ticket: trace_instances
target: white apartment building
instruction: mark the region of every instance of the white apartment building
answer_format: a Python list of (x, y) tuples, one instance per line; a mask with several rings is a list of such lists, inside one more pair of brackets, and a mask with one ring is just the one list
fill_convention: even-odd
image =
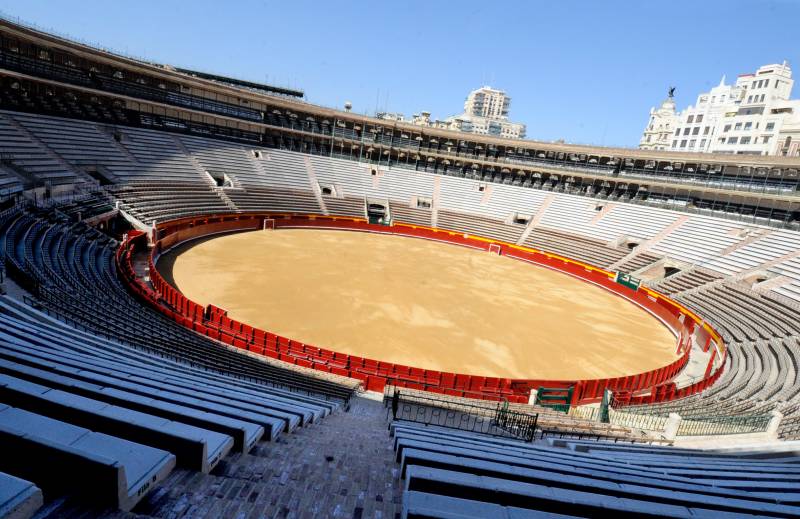
[(497, 136), (512, 139), (521, 139), (525, 137), (526, 131), (526, 125), (509, 121), (508, 116), (511, 99), (504, 91), (485, 86), (469, 93), (464, 105), (464, 112), (459, 115), (450, 117), (446, 119), (452, 129), (468, 133)]
[(504, 91), (485, 86), (469, 93), (464, 105), (464, 115), (494, 119), (498, 119), (507, 118), (511, 99)]
[(484, 135), (489, 135), (511, 139), (525, 139), (526, 125), (521, 123), (515, 123), (508, 120), (508, 114), (511, 98), (503, 91), (486, 86), (470, 92), (464, 106), (464, 113), (441, 120), (433, 120), (430, 113), (425, 111), (414, 115), (409, 119), (398, 113), (378, 112), (375, 117), (386, 120), (411, 123), (420, 126), (425, 126), (452, 130)]
[[(651, 109), (650, 118), (639, 145), (641, 149), (664, 149), (673, 151), (768, 155), (790, 155), (798, 153), (797, 137), (800, 126), (800, 100), (790, 100), (793, 83), (790, 67), (785, 63), (761, 66), (755, 73), (741, 74), (733, 85), (726, 85), (724, 76), (717, 86), (697, 97), (696, 103), (679, 112), (670, 113), (667, 101), (658, 109)], [(668, 137), (664, 135), (668, 128), (671, 133)]]

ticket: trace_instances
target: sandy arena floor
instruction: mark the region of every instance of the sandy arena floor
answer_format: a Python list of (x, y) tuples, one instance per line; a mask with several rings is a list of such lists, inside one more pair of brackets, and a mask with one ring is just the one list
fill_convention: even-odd
[(260, 328), (310, 344), (352, 354), (424, 368), (462, 373), (519, 378), (560, 379), (608, 377), (637, 373), (663, 366), (675, 359), (673, 335), (658, 320), (631, 303), (604, 290), (554, 271), (480, 251), (413, 238), (342, 231), (304, 230), (282, 230), (241, 233), (198, 240), (170, 252), (159, 260), (159, 271), (189, 298), (203, 305), (211, 303), (228, 310), (229, 316)]

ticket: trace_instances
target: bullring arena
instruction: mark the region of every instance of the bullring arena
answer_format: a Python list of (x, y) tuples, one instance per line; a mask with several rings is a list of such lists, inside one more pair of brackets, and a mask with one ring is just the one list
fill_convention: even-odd
[(500, 377), (560, 380), (625, 376), (651, 370), (675, 361), (675, 338), (661, 322), (625, 299), (561, 273), (481, 251), (431, 241), (369, 233), (305, 229), (241, 233), (192, 242), (161, 257), (158, 266), (185, 296), (205, 306), (210, 303), (227, 310), (229, 317), (290, 338), (350, 354), (435, 370)]
[(685, 153), (506, 139), (371, 117), (308, 102), (303, 91), (130, 59), (0, 18), (0, 517), (210, 518), (503, 519), (538, 517), (798, 517), (800, 505), (800, 157)]

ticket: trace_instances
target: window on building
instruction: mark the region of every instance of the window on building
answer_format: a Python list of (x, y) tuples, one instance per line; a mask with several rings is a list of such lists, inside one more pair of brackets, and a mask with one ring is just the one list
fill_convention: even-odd
[(705, 117), (701, 114), (699, 115), (697, 115), (695, 123), (701, 123), (703, 121), (703, 117)]
[(724, 126), (723, 132), (729, 132), (731, 129), (731, 125), (729, 124)]
[(752, 127), (752, 122), (746, 122), (744, 125), (744, 130), (750, 130)]
[(705, 148), (707, 141), (706, 139), (702, 139), (700, 142), (700, 148)]
[(728, 144), (737, 144), (738, 142), (738, 137), (730, 137), (728, 140)]
[(725, 144), (726, 140), (726, 138), (724, 137), (720, 137), (718, 140), (719, 143), (721, 144)]
[(775, 123), (773, 122), (768, 122), (765, 127), (766, 132), (767, 131), (771, 131), (774, 129)]
[(687, 144), (687, 140), (683, 139), (685, 140), (681, 140), (680, 148), (685, 148)]
[(647, 135), (646, 140), (646, 142), (649, 142), (647, 143), (651, 142), (651, 135)]
[(734, 127), (734, 130), (741, 130), (742, 126), (742, 123), (736, 123)]
[(694, 148), (696, 144), (696, 139), (691, 139), (689, 143), (689, 148)]
[(760, 102), (763, 102), (765, 98), (765, 94), (761, 94), (760, 99), (759, 103)]
[(744, 136), (743, 138), (742, 136), (740, 143), (743, 144), (750, 144), (751, 139), (752, 138), (748, 136)]
[(694, 127), (692, 131), (692, 135), (699, 135), (700, 127)]
[(704, 127), (703, 135), (708, 135), (710, 131), (710, 127), (709, 126), (705, 126), (707, 127)]
[(680, 128), (676, 128), (675, 132), (675, 136), (679, 136), (680, 134)]
[(677, 140), (673, 140), (672, 143), (672, 148), (678, 147), (677, 146)]
[(690, 129), (689, 127), (685, 127), (684, 130), (683, 134), (684, 136), (689, 135), (690, 131)]
[(690, 124), (694, 122), (694, 115), (689, 115), (686, 122)]
[(770, 135), (764, 135), (766, 136), (762, 136), (762, 143), (767, 143), (770, 141), (771, 137)]
[(769, 83), (769, 79), (765, 79), (767, 80), (764, 80), (764, 85), (762, 85), (766, 88), (768, 87)]

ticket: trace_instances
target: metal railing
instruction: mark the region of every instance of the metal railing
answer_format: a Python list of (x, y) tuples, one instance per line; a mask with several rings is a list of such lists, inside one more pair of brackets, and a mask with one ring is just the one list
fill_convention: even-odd
[(538, 414), (528, 414), (511, 410), (504, 404), (498, 403), (495, 409), (418, 395), (405, 395), (396, 389), (391, 395), (384, 394), (384, 403), (393, 420), (409, 421), (423, 424), (468, 431), (495, 436), (521, 439), (529, 442), (533, 440), (536, 433)]
[[(711, 416), (692, 416), (681, 419), (677, 431), (677, 436), (720, 435), (733, 434), (741, 434), (765, 432), (768, 428), (772, 415), (713, 415)], [(664, 415), (622, 412), (611, 408), (609, 412), (610, 423), (621, 426), (648, 431), (665, 431), (669, 417)]]
[(609, 420), (612, 424), (633, 429), (638, 429), (652, 431), (664, 431), (669, 418), (665, 416), (641, 414), (636, 414), (617, 411), (612, 408), (609, 411)]
[(743, 416), (718, 416), (694, 417), (682, 420), (678, 428), (678, 436), (722, 435), (729, 434), (742, 434), (763, 432), (767, 430), (772, 417), (769, 415), (759, 415)]
[(600, 407), (578, 406), (572, 406), (568, 411), (567, 415), (577, 418), (590, 421), (598, 421), (600, 413)]

